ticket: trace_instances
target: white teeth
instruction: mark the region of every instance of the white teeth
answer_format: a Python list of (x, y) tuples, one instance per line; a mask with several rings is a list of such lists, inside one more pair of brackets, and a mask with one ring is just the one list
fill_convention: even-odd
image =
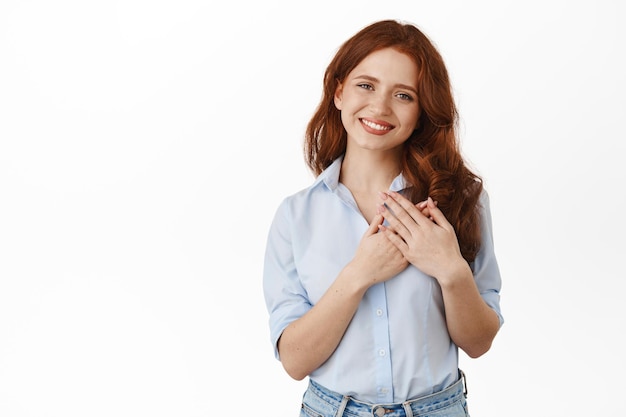
[(382, 131), (391, 129), (391, 127), (387, 126), (383, 126), (372, 122), (367, 120), (362, 119), (362, 122), (365, 124), (369, 127), (376, 130)]

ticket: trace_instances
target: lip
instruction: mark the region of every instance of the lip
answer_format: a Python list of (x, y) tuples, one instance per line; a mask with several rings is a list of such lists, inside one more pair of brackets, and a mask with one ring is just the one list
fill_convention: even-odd
[(384, 121), (374, 119), (364, 118), (359, 118), (359, 120), (364, 129), (369, 133), (376, 135), (384, 135), (393, 130), (395, 126), (391, 124)]

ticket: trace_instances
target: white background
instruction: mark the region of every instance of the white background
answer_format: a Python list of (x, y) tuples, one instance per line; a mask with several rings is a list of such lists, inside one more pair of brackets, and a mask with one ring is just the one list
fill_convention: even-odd
[(624, 262), (626, 64), (624, 12), (620, 1), (417, 1), (211, 2), (196, 0), (4, 1), (0, 5), (0, 413), (1, 417), (297, 415), (305, 383), (289, 379), (273, 356), (261, 286), (262, 259), (268, 226), (280, 199), (312, 182), (301, 155), (302, 132), (320, 97), (322, 73), (340, 43), (375, 19), (396, 18), (413, 22), (435, 41), (448, 64), (461, 116), (461, 144), (468, 161), (483, 177), (491, 197), (497, 253), (503, 274), (502, 307), (506, 322), (489, 353), (475, 361), (463, 356), (461, 366), (468, 373), (471, 415), (483, 417), (616, 415), (623, 412), (621, 381), (626, 370), (621, 335), (626, 328), (623, 296)]

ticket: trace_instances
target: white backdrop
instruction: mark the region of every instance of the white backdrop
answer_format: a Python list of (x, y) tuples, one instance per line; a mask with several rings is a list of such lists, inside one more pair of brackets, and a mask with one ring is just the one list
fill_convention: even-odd
[(620, 381), (626, 370), (621, 336), (626, 328), (623, 295), (626, 204), (623, 119), (626, 109), (624, 8), (619, 1), (420, 1), (210, 2), (198, 0), (4, 1), (0, 5), (0, 416), (12, 417), (187, 416), (231, 415), (296, 416), (306, 381), (292, 381), (273, 357), (261, 287), (262, 258), (268, 226), (280, 199), (312, 182), (301, 155), (302, 132), (320, 96), (323, 71), (340, 43), (375, 19), (396, 18), (416, 23), (436, 42), (449, 67), (462, 119), (462, 148), (470, 162), (484, 178), (491, 197), (497, 251), (503, 276), (502, 307), (506, 322), (489, 353), (475, 361), (463, 356), (461, 366), (468, 373), (471, 415), (484, 417), (616, 415), (622, 411)]

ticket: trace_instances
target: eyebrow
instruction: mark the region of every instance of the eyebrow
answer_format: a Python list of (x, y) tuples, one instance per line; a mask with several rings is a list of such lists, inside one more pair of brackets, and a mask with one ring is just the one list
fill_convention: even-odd
[[(415, 94), (417, 95), (417, 91), (416, 88), (409, 85), (403, 84), (399, 83), (401, 84), (395, 84), (394, 87), (409, 90)], [(367, 75), (364, 75), (366, 74), (354, 77), (356, 79), (363, 79), (374, 82), (381, 82), (377, 78)]]

